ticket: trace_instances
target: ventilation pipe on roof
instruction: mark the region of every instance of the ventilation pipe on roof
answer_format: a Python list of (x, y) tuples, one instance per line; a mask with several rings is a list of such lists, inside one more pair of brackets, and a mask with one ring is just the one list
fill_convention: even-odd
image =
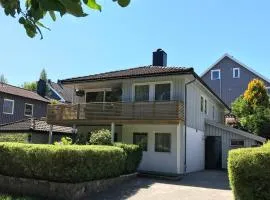
[(167, 66), (167, 53), (161, 49), (157, 49), (154, 53), (153, 51), (153, 60), (152, 65), (155, 66)]

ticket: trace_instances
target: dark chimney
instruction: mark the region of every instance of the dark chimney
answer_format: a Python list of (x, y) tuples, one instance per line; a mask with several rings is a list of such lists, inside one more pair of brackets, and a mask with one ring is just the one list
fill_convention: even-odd
[(153, 51), (153, 66), (167, 66), (167, 56), (166, 52), (161, 49), (157, 49), (154, 53)]
[(47, 85), (46, 86), (46, 81), (40, 79), (37, 83), (37, 92), (40, 96), (45, 97), (46, 93), (46, 89)]

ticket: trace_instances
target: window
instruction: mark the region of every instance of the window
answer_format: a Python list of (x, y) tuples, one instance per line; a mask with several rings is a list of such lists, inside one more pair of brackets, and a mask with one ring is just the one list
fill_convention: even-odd
[(233, 78), (240, 78), (240, 68), (233, 68)]
[(169, 133), (156, 133), (155, 136), (155, 152), (171, 152), (171, 134)]
[(266, 87), (268, 94), (269, 96), (270, 94), (270, 87)]
[(135, 88), (135, 101), (149, 101), (149, 85), (136, 85)]
[(219, 80), (221, 76), (220, 75), (220, 70), (219, 69), (217, 70), (211, 70), (211, 80)]
[(24, 114), (25, 116), (29, 116), (32, 117), (33, 115), (33, 104), (27, 104), (26, 102), (25, 107)]
[(204, 101), (204, 110), (205, 114), (208, 114), (208, 103), (206, 98)]
[(167, 84), (156, 84), (155, 87), (155, 100), (158, 101), (168, 101), (170, 100), (171, 90), (171, 84), (169, 83), (165, 83)]
[(3, 108), (3, 113), (6, 114), (13, 114), (14, 112), (14, 100), (6, 99), (4, 99)]
[(231, 142), (231, 146), (238, 147), (244, 147), (244, 140), (240, 140), (232, 139)]
[(134, 144), (138, 145), (142, 147), (143, 151), (147, 151), (148, 141), (147, 133), (133, 133), (133, 144)]
[(86, 95), (86, 103), (91, 102), (103, 102), (104, 98), (104, 91), (100, 91), (96, 92), (87, 92)]
[(201, 95), (201, 112), (205, 111), (204, 110), (204, 99)]

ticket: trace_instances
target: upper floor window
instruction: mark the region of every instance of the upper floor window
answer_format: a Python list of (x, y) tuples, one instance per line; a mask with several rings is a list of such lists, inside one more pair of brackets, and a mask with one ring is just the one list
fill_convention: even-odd
[(214, 121), (215, 119), (215, 106), (213, 104), (212, 111), (212, 117)]
[(240, 78), (240, 68), (233, 68), (233, 78)]
[(203, 96), (201, 96), (200, 107), (201, 112), (205, 111), (204, 110), (204, 100)]
[(268, 94), (269, 96), (270, 94), (270, 87), (266, 87)]
[(135, 88), (135, 101), (149, 101), (149, 85), (136, 85)]
[(33, 115), (33, 104), (29, 104), (25, 103), (25, 107), (24, 114), (26, 116), (32, 117)]
[(14, 112), (14, 100), (6, 99), (4, 99), (3, 108), (3, 113), (6, 114), (13, 114)]
[(220, 69), (216, 69), (218, 70), (211, 70), (211, 80), (219, 80), (221, 76), (220, 71)]
[(204, 103), (204, 110), (205, 114), (208, 114), (208, 102), (206, 98), (204, 101), (205, 105)]
[(98, 91), (94, 92), (87, 92), (86, 95), (86, 100), (87, 104), (89, 102), (104, 102), (104, 91)]
[(167, 84), (156, 84), (155, 87), (155, 100), (158, 101), (168, 101), (170, 100), (171, 92), (171, 84), (169, 83), (165, 83)]

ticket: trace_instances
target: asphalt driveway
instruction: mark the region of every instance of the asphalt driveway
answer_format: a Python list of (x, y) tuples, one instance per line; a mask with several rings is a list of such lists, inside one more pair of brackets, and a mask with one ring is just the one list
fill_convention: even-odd
[(182, 180), (176, 181), (161, 180), (157, 179), (149, 178), (137, 178), (133, 180), (127, 182), (121, 185), (115, 186), (104, 192), (98, 194), (90, 198), (96, 200), (120, 200), (124, 199), (137, 200), (200, 200), (232, 200), (233, 198), (231, 190), (230, 191), (227, 175), (227, 173), (222, 171), (203, 171), (186, 175)]

